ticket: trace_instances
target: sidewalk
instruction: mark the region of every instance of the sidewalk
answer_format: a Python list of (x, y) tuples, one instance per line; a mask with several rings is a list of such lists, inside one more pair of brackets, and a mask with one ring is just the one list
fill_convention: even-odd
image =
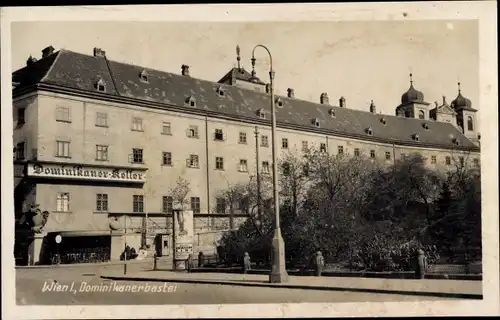
[(482, 281), (443, 280), (426, 279), (420, 280), (394, 279), (355, 278), (341, 277), (325, 277), (289, 276), (288, 283), (268, 283), (268, 275), (259, 275), (219, 273), (193, 273), (166, 271), (142, 271), (124, 275), (118, 272), (102, 273), (101, 278), (113, 280), (144, 281), (152, 281), (186, 283), (250, 286), (273, 287), (296, 289), (323, 290), (379, 293), (459, 298), (466, 299), (482, 299)]

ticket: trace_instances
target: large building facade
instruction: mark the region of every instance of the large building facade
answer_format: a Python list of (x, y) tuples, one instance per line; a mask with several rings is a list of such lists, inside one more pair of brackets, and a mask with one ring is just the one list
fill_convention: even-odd
[[(24, 254), (31, 263), (47, 263), (56, 234), (63, 237), (62, 250), (73, 256), (88, 252), (106, 259), (118, 259), (126, 242), (137, 248), (143, 240), (152, 245), (156, 235), (169, 235), (173, 199), (171, 193), (181, 177), (190, 182), (187, 202), (194, 214), (198, 237), (228, 226), (214, 226), (215, 222), (207, 217), (225, 215), (225, 204), (220, 198), (220, 191), (238, 183), (245, 183), (258, 172), (264, 175), (271, 173), (271, 123), (269, 86), (241, 67), (232, 68), (218, 83), (192, 78), (188, 65), (182, 65), (180, 75), (108, 60), (103, 50), (95, 48), (92, 56), (49, 47), (42, 50), (42, 59), (29, 58), (25, 67), (13, 73), (15, 193), (15, 209), (18, 220), (34, 205), (49, 212)], [(460, 92), (455, 100), (431, 106), (411, 83), (408, 91), (403, 94), (395, 116), (377, 113), (374, 102), (364, 111), (349, 109), (346, 100), (340, 96), (338, 104), (331, 104), (327, 93), (321, 94), (317, 103), (296, 99), (292, 88), (286, 96), (276, 96), (278, 157), (282, 152), (302, 152), (311, 146), (333, 154), (367, 155), (375, 160), (390, 163), (411, 153), (420, 153), (428, 159), (428, 166), (445, 169), (454, 161), (468, 156), (474, 166), (479, 166), (479, 140), (476, 111)], [(146, 228), (150, 237), (144, 240), (139, 234)], [(167, 239), (162, 245), (166, 251), (170, 250)], [(129, 233), (126, 241), (124, 233), (126, 228)]]

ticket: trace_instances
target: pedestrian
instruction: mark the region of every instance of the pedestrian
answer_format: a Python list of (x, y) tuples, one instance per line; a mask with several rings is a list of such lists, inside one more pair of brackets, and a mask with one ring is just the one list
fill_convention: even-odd
[(424, 279), (427, 268), (427, 259), (425, 255), (425, 253), (422, 249), (418, 249), (417, 251), (416, 258), (416, 270), (415, 275), (417, 279)]
[(248, 252), (246, 252), (244, 253), (243, 266), (243, 270), (244, 274), (248, 273), (248, 269), (249, 271), (251, 268), (251, 260)]
[(188, 273), (191, 273), (194, 266), (193, 265), (193, 259), (192, 254), (189, 254), (186, 262), (187, 264), (187, 269)]
[(322, 255), (321, 251), (317, 251), (314, 265), (315, 269), (315, 275), (319, 277), (321, 274), (323, 270), (324, 264), (324, 258)]
[(199, 268), (203, 267), (204, 263), (204, 256), (203, 252), (200, 251), (198, 255), (198, 266)]

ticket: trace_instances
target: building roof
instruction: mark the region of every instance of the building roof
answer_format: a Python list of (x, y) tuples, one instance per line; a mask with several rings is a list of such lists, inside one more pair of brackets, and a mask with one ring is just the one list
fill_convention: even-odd
[(265, 83), (261, 81), (258, 77), (253, 77), (252, 74), (247, 71), (242, 67), (238, 68), (234, 67), (222, 78), (217, 82), (221, 83), (227, 81), (228, 79), (235, 80), (233, 79), (240, 80), (241, 80), (255, 83), (263, 85), (265, 85)]
[[(149, 103), (155, 107), (174, 107), (183, 108), (188, 112), (196, 112), (227, 117), (235, 117), (241, 120), (270, 123), (270, 95), (243, 88), (147, 68), (108, 60), (103, 57), (87, 55), (66, 50), (60, 50), (13, 73), (13, 81), (20, 83), (13, 91), (14, 97), (34, 89), (33, 85), (48, 90), (52, 88), (107, 98), (125, 99), (139, 103)], [(316, 103), (283, 96), (276, 96), (281, 102), (276, 105), (276, 117), (278, 126), (381, 142), (441, 148), (479, 150), (477, 146), (463, 135), (457, 128), (448, 123), (378, 114)], [(106, 89), (105, 93), (97, 92), (96, 85), (99, 81), (104, 82)], [(139, 77), (144, 70), (149, 77), (147, 82)], [(259, 110), (264, 110), (267, 119), (261, 120)], [(190, 98), (196, 101), (195, 107), (186, 102)], [(417, 133), (420, 140), (414, 140)]]

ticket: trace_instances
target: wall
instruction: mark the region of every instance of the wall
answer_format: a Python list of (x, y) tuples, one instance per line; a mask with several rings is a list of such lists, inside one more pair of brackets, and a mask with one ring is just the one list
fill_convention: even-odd
[[(131, 211), (133, 194), (145, 194), (146, 211), (151, 212), (162, 212), (162, 196), (169, 195), (170, 189), (175, 187), (177, 179), (181, 176), (191, 182), (191, 191), (187, 197), (200, 197), (202, 213), (215, 211), (216, 199), (221, 190), (237, 183), (245, 183), (256, 173), (254, 125), (233, 121), (189, 115), (177, 112), (155, 109), (141, 108), (134, 106), (66, 96), (48, 93), (39, 96), (40, 118), (38, 140), (40, 160), (55, 160), (63, 162), (92, 163), (103, 163), (95, 159), (95, 144), (108, 145), (109, 160), (104, 164), (147, 167), (147, 181), (141, 190), (120, 189), (116, 196), (110, 196), (110, 211)], [(279, 129), (277, 134), (278, 156), (286, 152), (301, 153), (302, 141), (307, 139), (309, 147), (319, 147), (320, 143), (326, 143), (330, 154), (337, 154), (339, 145), (343, 145), (345, 154), (354, 154), (354, 148), (358, 148), (367, 156), (373, 149), (376, 153), (377, 159), (383, 163), (390, 164), (401, 158), (402, 153), (418, 152), (427, 157), (429, 166), (443, 169), (446, 154), (451, 155), (453, 151), (436, 149), (393, 146), (391, 145), (284, 129)], [(271, 133), (269, 127), (259, 126), (259, 168), (265, 160), (271, 164), (271, 147), (260, 147), (261, 135), (267, 135), (271, 146)], [(71, 159), (55, 158), (55, 141), (58, 138), (71, 140)], [(71, 123), (55, 122), (55, 111), (58, 105), (71, 108)], [(142, 148), (144, 152), (144, 164), (129, 164), (129, 156), (132, 152), (132, 148)], [(95, 127), (96, 112), (106, 112), (108, 116), (108, 128)], [(142, 118), (144, 131), (140, 132), (130, 130), (133, 116)], [(199, 168), (188, 168), (185, 161), (191, 153), (199, 156)], [(87, 190), (77, 197), (84, 197), (76, 202), (84, 206), (94, 202), (90, 193), (94, 194), (97, 189), (86, 195)], [(172, 152), (173, 166), (162, 166), (162, 152)], [(186, 132), (190, 125), (198, 126), (198, 139), (188, 138)], [(224, 157), (224, 170), (215, 170), (215, 156)], [(172, 135), (165, 135), (161, 133), (163, 121), (170, 122)], [(223, 129), (225, 141), (214, 141), (215, 129)], [(246, 159), (248, 164), (248, 172), (239, 172), (239, 159)], [(247, 136), (247, 144), (239, 144), (239, 132), (245, 132)], [(289, 148), (285, 150), (281, 146), (282, 138), (288, 138)], [(437, 164), (430, 164), (431, 155), (437, 155)], [(385, 160), (385, 152), (390, 152), (392, 160)]]

